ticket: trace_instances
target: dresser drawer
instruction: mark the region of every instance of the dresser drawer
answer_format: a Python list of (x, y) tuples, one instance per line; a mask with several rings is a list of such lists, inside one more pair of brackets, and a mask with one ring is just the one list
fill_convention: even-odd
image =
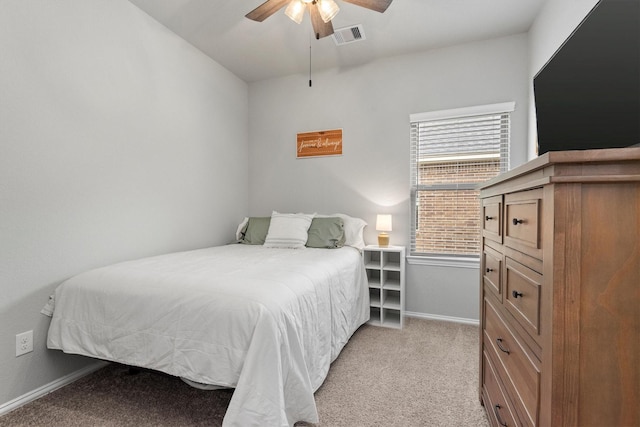
[(506, 308), (516, 319), (525, 330), (537, 341), (540, 334), (540, 297), (542, 280), (543, 276), (529, 268), (506, 256), (505, 261), (504, 296), (503, 303)]
[(483, 391), (483, 400), (491, 426), (499, 426), (506, 427), (517, 426), (516, 417), (497, 378), (496, 371), (486, 351), (483, 354), (483, 376), (482, 381)]
[(505, 195), (504, 232), (504, 241), (505, 245), (521, 251), (537, 258), (541, 259), (542, 255), (541, 226), (542, 199), (543, 195), (542, 189), (536, 189), (509, 194)]
[(482, 215), (483, 233), (484, 237), (495, 241), (502, 244), (502, 196), (496, 196), (494, 197), (486, 198), (482, 200)]
[(507, 325), (489, 301), (484, 299), (484, 344), (487, 352), (496, 362), (496, 372), (507, 388), (507, 393), (512, 399), (520, 418), (525, 425), (536, 426), (538, 418), (538, 408), (540, 384), (540, 372), (536, 364), (528, 354), (524, 347)]
[(483, 270), (483, 282), (486, 290), (492, 293), (502, 302), (502, 282), (501, 278), (502, 274), (502, 255), (496, 251), (487, 246), (485, 246), (483, 250), (483, 262), (482, 266)]

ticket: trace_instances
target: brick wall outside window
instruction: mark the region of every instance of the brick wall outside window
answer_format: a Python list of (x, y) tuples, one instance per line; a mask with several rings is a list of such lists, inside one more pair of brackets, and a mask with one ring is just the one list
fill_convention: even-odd
[[(425, 253), (451, 254), (462, 255), (478, 255), (480, 247), (479, 230), (480, 225), (478, 191), (472, 190), (446, 189), (447, 190), (432, 189), (417, 191), (417, 203), (416, 252)], [(462, 183), (466, 184), (483, 182), (499, 174), (500, 170), (500, 159), (476, 159), (468, 161), (441, 162), (437, 163), (425, 162), (419, 165), (419, 184), (431, 185), (445, 183), (449, 184)]]

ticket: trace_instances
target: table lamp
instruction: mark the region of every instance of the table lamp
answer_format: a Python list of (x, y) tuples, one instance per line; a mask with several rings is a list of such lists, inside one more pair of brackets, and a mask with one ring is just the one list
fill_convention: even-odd
[(378, 236), (378, 245), (381, 247), (385, 247), (389, 246), (389, 234), (386, 232), (392, 231), (392, 215), (388, 214), (378, 214), (376, 224), (376, 230), (380, 232)]

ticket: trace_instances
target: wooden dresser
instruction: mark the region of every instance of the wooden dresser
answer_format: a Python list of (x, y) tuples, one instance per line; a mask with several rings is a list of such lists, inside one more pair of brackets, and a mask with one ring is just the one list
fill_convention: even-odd
[(480, 397), (492, 426), (593, 427), (640, 426), (640, 148), (549, 152), (482, 185), (480, 194), (482, 205), (482, 257), (480, 277)]

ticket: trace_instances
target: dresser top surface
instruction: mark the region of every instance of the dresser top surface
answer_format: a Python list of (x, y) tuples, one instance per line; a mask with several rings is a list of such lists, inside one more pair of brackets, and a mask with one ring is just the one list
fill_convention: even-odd
[[(550, 182), (553, 181), (553, 177), (563, 175), (567, 172), (560, 172), (563, 168), (572, 167), (571, 172), (567, 175), (581, 175), (581, 171), (575, 168), (576, 165), (588, 166), (583, 169), (588, 174), (592, 174), (597, 167), (615, 164), (630, 164), (634, 166), (632, 170), (637, 172), (631, 174), (630, 180), (635, 181), (640, 179), (640, 147), (629, 147), (627, 148), (589, 150), (555, 151), (550, 151), (524, 164), (517, 167), (479, 185), (478, 189), (485, 189), (515, 178), (530, 174), (535, 171), (546, 170), (542, 175)], [(627, 170), (620, 175), (629, 175)], [(619, 172), (612, 171), (614, 175)], [(604, 176), (609, 172), (603, 172)]]

